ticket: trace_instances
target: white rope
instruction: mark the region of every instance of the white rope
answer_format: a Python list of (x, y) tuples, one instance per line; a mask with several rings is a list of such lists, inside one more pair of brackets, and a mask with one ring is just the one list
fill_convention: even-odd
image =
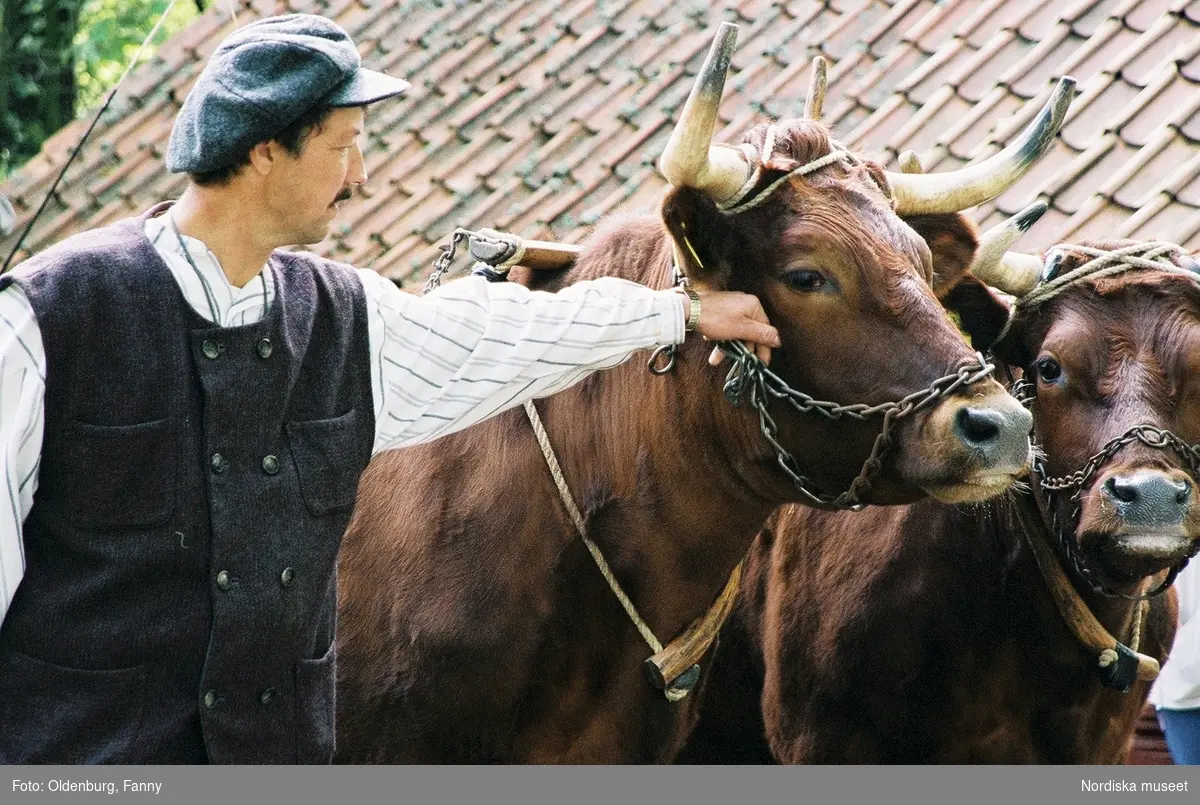
[[(1144, 617), (1149, 607), (1149, 601), (1144, 599), (1139, 601), (1135, 609), (1130, 642), (1128, 649), (1138, 655)], [(1119, 659), (1116, 649), (1104, 649), (1098, 657), (1098, 666), (1106, 669)]]
[(1170, 255), (1187, 253), (1178, 245), (1160, 242), (1140, 243), (1110, 251), (1069, 244), (1057, 244), (1054, 249), (1074, 251), (1094, 258), (1067, 273), (1041, 284), (1018, 301), (1018, 306), (1026, 310), (1040, 305), (1064, 292), (1067, 288), (1085, 280), (1095, 280), (1140, 268), (1171, 271), (1194, 278), (1195, 274), (1189, 270), (1180, 268), (1170, 261)]
[(847, 152), (835, 147), (829, 154), (800, 166), (783, 175), (747, 202), (739, 204), (740, 198), (736, 199), (733, 205), (718, 208), (726, 215), (738, 214), (755, 208), (766, 202), (777, 188), (795, 176), (803, 176), (845, 159), (849, 156)]
[(1085, 246), (1064, 243), (1055, 245), (1050, 251), (1058, 250), (1078, 252), (1093, 258), (1063, 275), (1041, 283), (1011, 306), (1009, 316), (996, 342), (1005, 338), (1014, 321), (1022, 314), (1039, 306), (1063, 293), (1069, 288), (1085, 281), (1093, 281), (1137, 269), (1148, 269), (1179, 274), (1200, 285), (1200, 277), (1195, 272), (1181, 268), (1170, 261), (1170, 255), (1181, 254), (1186, 255), (1187, 251), (1175, 244), (1153, 241), (1135, 244), (1111, 251)]
[[(526, 401), (524, 407), (557, 489), (571, 519), (601, 573), (629, 617), (654, 654), (658, 654), (663, 650), (663, 646), (636, 610), (635, 606), (624, 591), (598, 547), (587, 535), (585, 521), (573, 498), (542, 422), (533, 401)], [(684, 698), (688, 691), (671, 687), (668, 679), (668, 685), (663, 692), (667, 699), (673, 702)]]
[(1130, 645), (1129, 648), (1135, 653), (1139, 652), (1139, 647), (1141, 640), (1142, 629), (1145, 615), (1149, 607), (1149, 601), (1144, 599), (1138, 603), (1135, 613)]

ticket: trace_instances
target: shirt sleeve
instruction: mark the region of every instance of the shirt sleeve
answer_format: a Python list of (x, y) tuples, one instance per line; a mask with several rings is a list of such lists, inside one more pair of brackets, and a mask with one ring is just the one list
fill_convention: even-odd
[(682, 342), (684, 335), (683, 307), (679, 295), (670, 290), (660, 291), (613, 277), (581, 282), (554, 293), (532, 291), (518, 284), (471, 277), (455, 280), (422, 297), (407, 293), (373, 271), (360, 269), (367, 299), (376, 423), (375, 452), (414, 444), (454, 432), (528, 400), (559, 392), (595, 371), (619, 365), (639, 349)]
[(31, 305), (20, 286), (13, 285), (0, 292), (0, 413), (0, 524), (0, 623), (8, 609), (25, 568), (22, 534), (23, 523), (31, 508), (37, 484), (43, 433), (46, 360), (40, 332)]

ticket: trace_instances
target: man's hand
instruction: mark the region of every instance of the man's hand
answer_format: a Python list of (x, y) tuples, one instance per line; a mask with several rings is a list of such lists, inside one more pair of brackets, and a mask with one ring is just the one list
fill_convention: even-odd
[[(717, 341), (741, 341), (765, 363), (769, 363), (771, 349), (781, 347), (781, 340), (777, 330), (770, 323), (757, 297), (739, 292), (696, 290), (701, 302), (700, 315), (696, 331), (707, 339)], [(714, 349), (708, 361), (715, 366), (724, 358), (719, 349)], [(686, 316), (689, 304), (688, 298), (681, 293), (680, 297)]]

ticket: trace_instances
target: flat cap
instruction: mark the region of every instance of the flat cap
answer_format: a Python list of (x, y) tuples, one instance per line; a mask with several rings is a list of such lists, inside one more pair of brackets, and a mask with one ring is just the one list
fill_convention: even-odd
[(202, 173), (232, 165), (259, 143), (273, 138), (309, 110), (318, 106), (345, 107), (362, 106), (401, 94), (410, 87), (409, 82), (362, 67), (358, 52), (347, 32), (328, 18), (306, 14), (292, 14), (261, 19), (233, 32), (218, 46), (185, 100), (172, 129), (165, 163), (170, 172)]

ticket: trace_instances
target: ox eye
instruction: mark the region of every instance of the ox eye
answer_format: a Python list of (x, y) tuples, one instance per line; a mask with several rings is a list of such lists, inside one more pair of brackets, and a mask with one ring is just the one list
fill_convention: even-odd
[(1063, 372), (1061, 365), (1053, 359), (1048, 357), (1045, 357), (1038, 360), (1035, 365), (1038, 377), (1043, 383), (1053, 384), (1057, 383), (1061, 380)]
[(783, 279), (786, 285), (792, 290), (800, 292), (809, 292), (819, 290), (825, 286), (827, 280), (820, 272), (809, 269), (792, 270), (785, 274)]

